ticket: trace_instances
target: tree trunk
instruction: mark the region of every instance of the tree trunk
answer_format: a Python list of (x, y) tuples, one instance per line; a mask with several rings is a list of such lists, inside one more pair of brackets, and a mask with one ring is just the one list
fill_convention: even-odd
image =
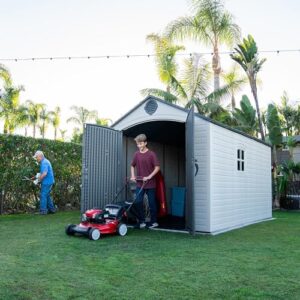
[(57, 138), (57, 128), (55, 126), (54, 131), (54, 140), (58, 139)]
[(276, 145), (274, 145), (273, 144), (272, 149), (274, 164), (273, 177), (275, 190), (275, 194), (273, 206), (275, 208), (280, 208), (280, 193), (278, 185), (277, 176), (277, 163), (278, 165), (277, 156), (277, 152)]
[(257, 114), (259, 126), (261, 137), (262, 140), (265, 141), (265, 137), (263, 128), (262, 123), (260, 111), (258, 99), (257, 94), (257, 89), (255, 79), (249, 78), (251, 89), (253, 96), (255, 101)]
[(236, 106), (236, 102), (235, 99), (234, 94), (232, 94), (231, 99), (231, 104), (232, 108), (231, 108), (232, 110), (233, 112)]
[(220, 87), (220, 78), (221, 68), (219, 52), (217, 44), (216, 46), (214, 46), (213, 50), (212, 63), (212, 67), (214, 75), (214, 91), (218, 90)]
[(0, 214), (3, 214), (4, 212), (3, 208), (4, 206), (4, 197), (5, 193), (3, 189), (2, 191), (0, 188)]
[(5, 120), (4, 125), (3, 133), (6, 134), (10, 133), (9, 132), (9, 125), (7, 120)]

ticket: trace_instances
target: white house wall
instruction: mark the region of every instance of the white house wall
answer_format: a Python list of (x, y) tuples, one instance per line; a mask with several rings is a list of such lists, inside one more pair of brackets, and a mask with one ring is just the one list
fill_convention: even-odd
[[(272, 217), (271, 172), (271, 149), (267, 146), (241, 135), (211, 123), (210, 128), (210, 201), (211, 206), (210, 219), (211, 232), (225, 231), (234, 228), (239, 227)], [(237, 171), (237, 149), (244, 149), (245, 157), (245, 171)]]
[(293, 159), (295, 163), (299, 163), (300, 161), (300, 146), (298, 143), (297, 148), (296, 146), (293, 150)]
[(210, 123), (200, 118), (195, 117), (194, 136), (194, 155), (199, 168), (198, 173), (195, 178), (194, 188), (195, 194), (195, 230), (203, 232), (210, 232), (210, 188), (209, 190), (210, 184), (210, 138), (209, 133)]

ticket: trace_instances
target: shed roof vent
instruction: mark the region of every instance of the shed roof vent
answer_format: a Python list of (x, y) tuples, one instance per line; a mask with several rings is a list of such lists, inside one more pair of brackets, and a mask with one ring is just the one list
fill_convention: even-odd
[(151, 115), (155, 113), (158, 107), (158, 105), (156, 101), (152, 99), (150, 100), (146, 103), (146, 104), (144, 108), (147, 114)]

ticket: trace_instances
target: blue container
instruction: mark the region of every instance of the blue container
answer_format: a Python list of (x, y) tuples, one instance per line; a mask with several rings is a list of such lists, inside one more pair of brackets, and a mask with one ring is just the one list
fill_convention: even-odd
[(185, 197), (186, 191), (185, 187), (172, 187), (171, 190), (171, 213), (173, 216), (184, 217), (185, 209)]

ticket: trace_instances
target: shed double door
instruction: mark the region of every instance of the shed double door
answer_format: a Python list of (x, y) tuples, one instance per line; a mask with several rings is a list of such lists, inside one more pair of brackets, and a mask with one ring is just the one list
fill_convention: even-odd
[[(123, 149), (122, 144), (123, 136), (122, 132), (106, 127), (90, 124), (85, 124), (83, 139), (82, 170), (81, 210), (84, 211), (89, 208), (96, 207), (102, 208), (107, 204), (114, 201), (114, 200), (124, 185), (126, 173), (123, 167)], [(194, 166), (194, 113), (192, 108), (188, 115), (186, 123), (186, 192), (186, 226), (189, 231), (194, 232)]]
[(82, 170), (81, 206), (81, 212), (93, 207), (104, 208), (106, 204), (116, 202), (116, 197), (122, 188), (122, 178), (124, 178), (124, 172), (122, 168), (122, 132), (105, 127), (91, 124), (85, 124), (85, 128), (83, 136)]

